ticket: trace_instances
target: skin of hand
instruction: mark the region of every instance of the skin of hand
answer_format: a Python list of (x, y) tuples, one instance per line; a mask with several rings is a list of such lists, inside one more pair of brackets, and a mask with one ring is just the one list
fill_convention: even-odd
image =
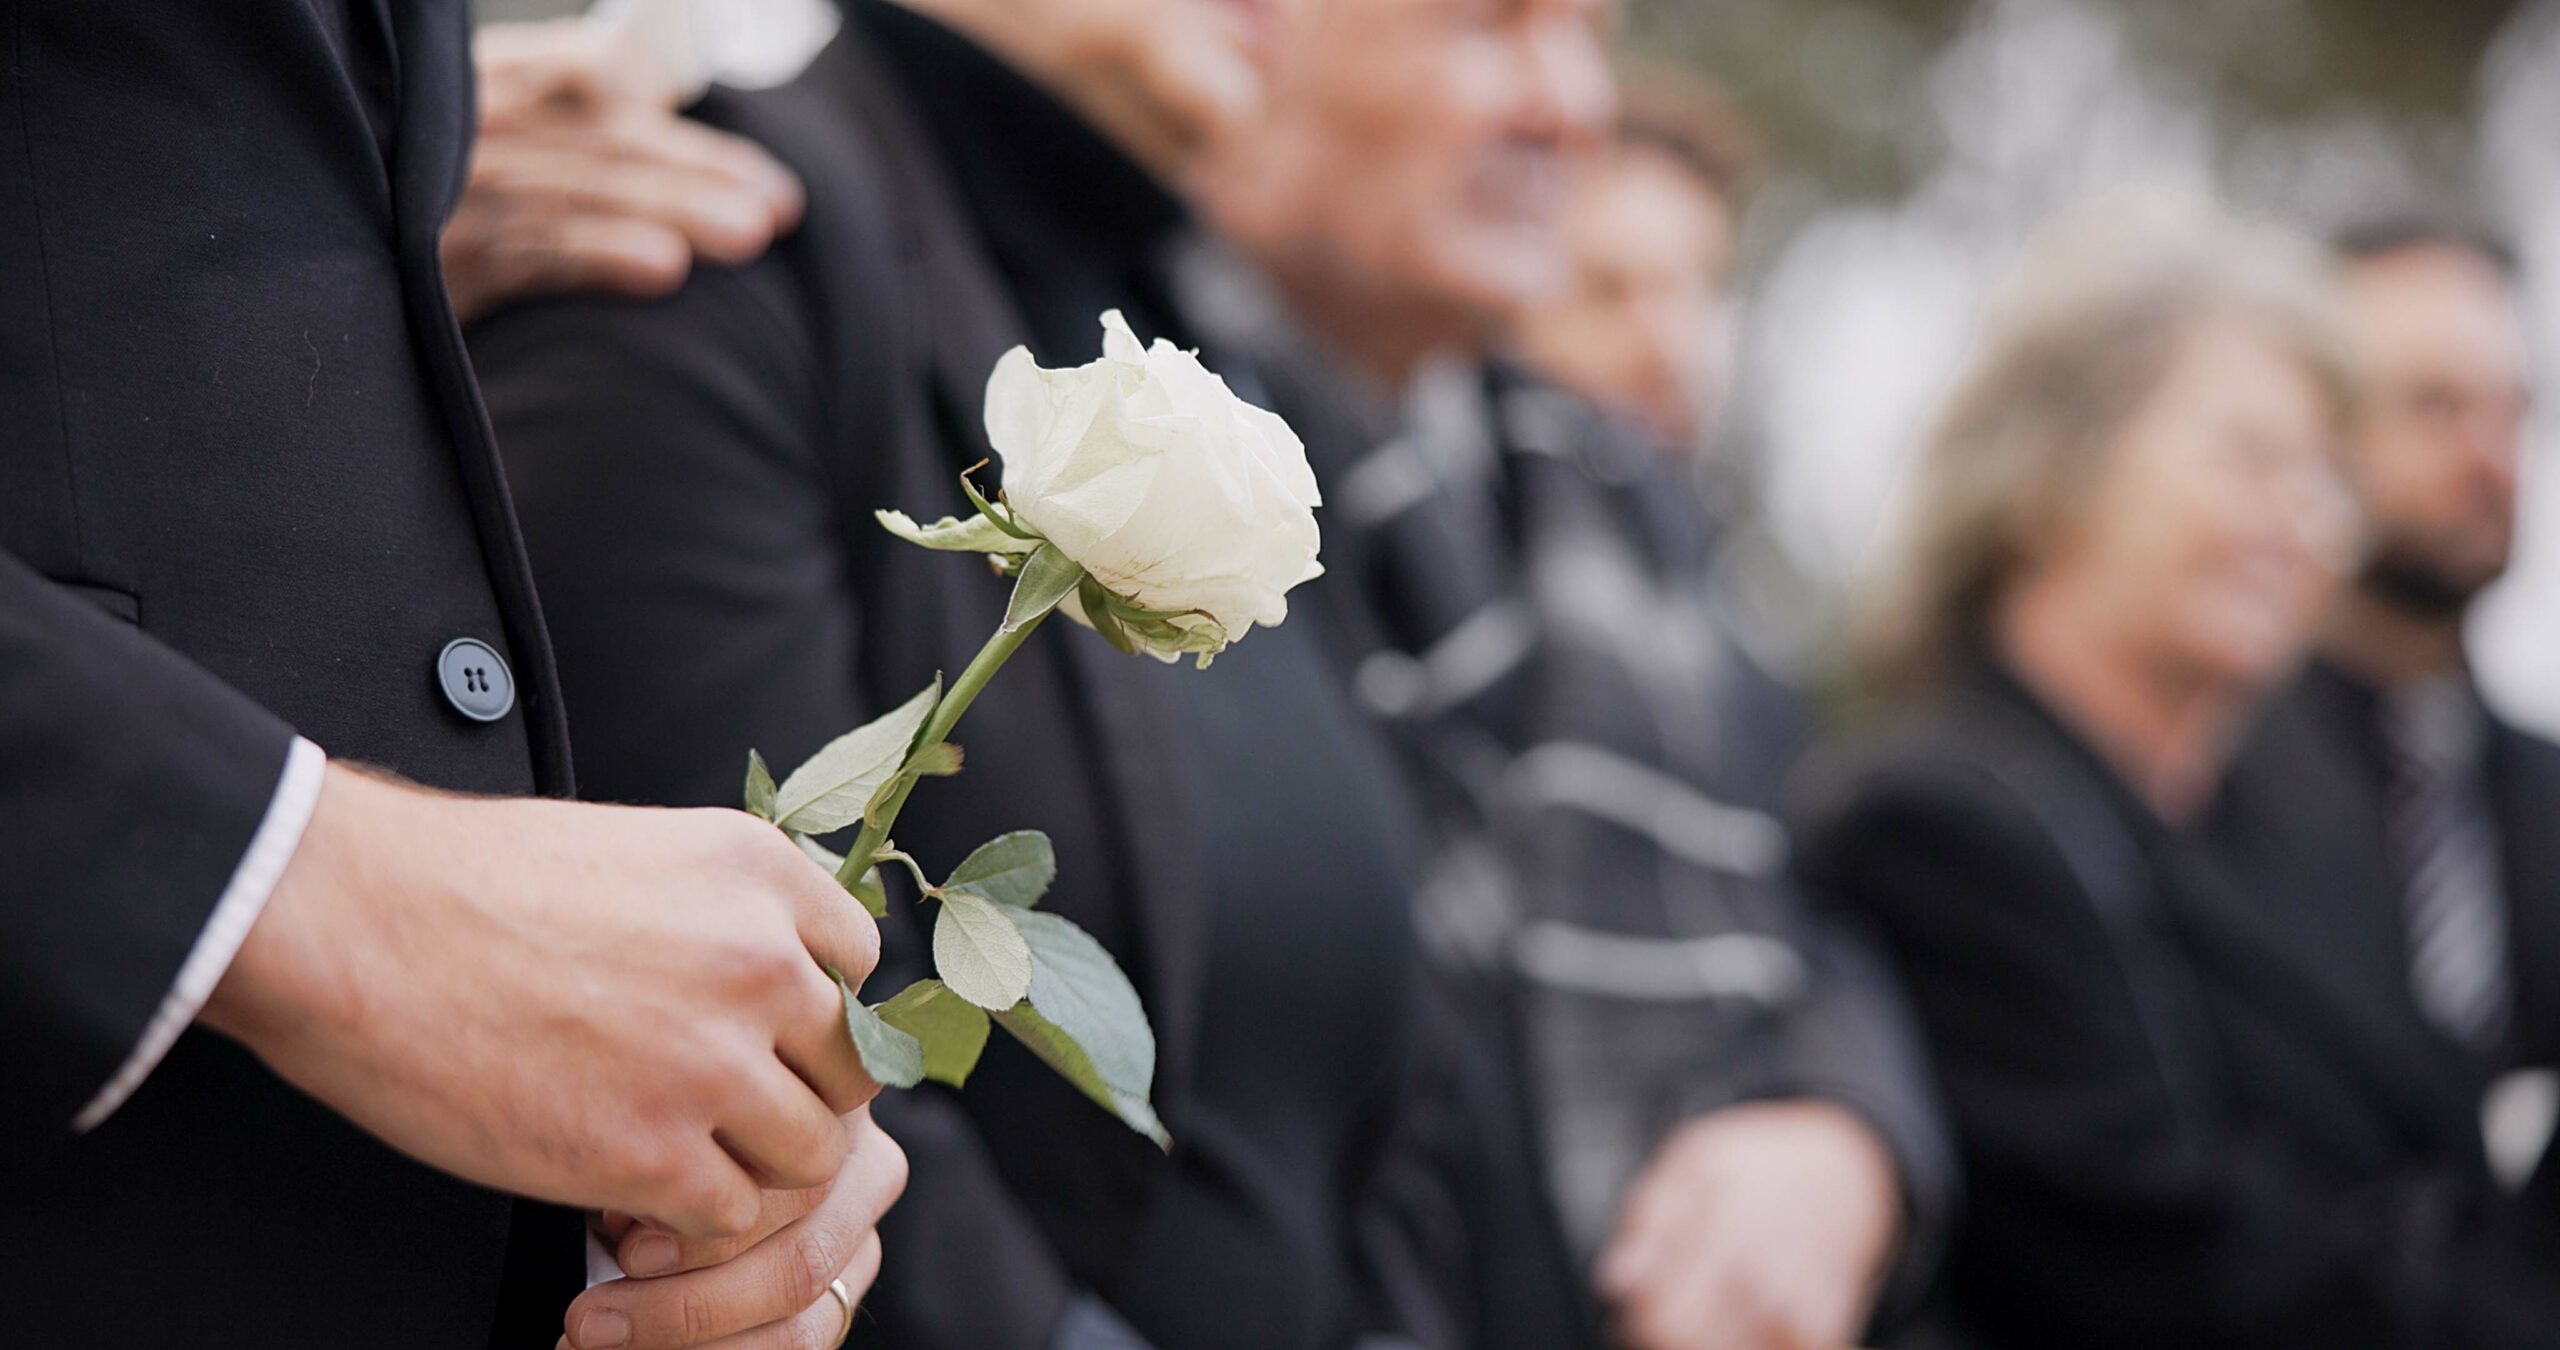
[(668, 294), (682, 284), (696, 259), (730, 267), (751, 263), (798, 224), (805, 202), (799, 180), (758, 145), (681, 117), (679, 91), (648, 54), (621, 33), (574, 20), (484, 25), (475, 40), (482, 119), (466, 186), (440, 241), (448, 292), (459, 320), (468, 323), (511, 301), (548, 293), (602, 291), (644, 298)]
[(397, 1149), (478, 1184), (581, 1208), (637, 1213), (686, 1236), (727, 1236), (749, 1231), (761, 1217), (764, 1187), (806, 1188), (835, 1180), (853, 1141), (840, 1120), (874, 1095), (844, 1024), (841, 994), (822, 964), (853, 980), (868, 975), (879, 949), (871, 919), (777, 830), (740, 812), (616, 807), (437, 794), (333, 763), (293, 858), (199, 1020), (253, 1049), (277, 1074)]
[(839, 1278), (858, 1300), (877, 1274), (882, 1252), (874, 1226), (905, 1186), (906, 1156), (863, 1110), (844, 1118), (850, 1151), (843, 1169), (829, 1187), (764, 1191), (762, 1212), (748, 1233), (725, 1239), (691, 1240), (621, 1215), (605, 1215), (599, 1226), (627, 1277), (591, 1288), (569, 1308), (559, 1350), (829, 1350), (844, 1327), (845, 1313), (826, 1286)]
[(1671, 1135), (1630, 1190), (1615, 1236), (1595, 1269), (1600, 1290), (1614, 1308), (1617, 1341), (1628, 1350), (1802, 1350), (1849, 1345), (1862, 1329), (1882, 1270), (1898, 1239), (1901, 1207), (1897, 1175), (1889, 1153), (1873, 1129), (1845, 1108), (1816, 1100), (1737, 1105), (1693, 1119)]

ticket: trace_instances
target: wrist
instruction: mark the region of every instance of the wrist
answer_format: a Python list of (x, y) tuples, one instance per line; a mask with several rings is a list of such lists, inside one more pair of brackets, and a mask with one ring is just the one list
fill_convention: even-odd
[(386, 818), (404, 790), (333, 761), (325, 767), (317, 799), (294, 852), (232, 961), (198, 1015), (199, 1022), (256, 1050), (305, 1033), (312, 1024), (337, 1017), (349, 1006), (347, 952), (329, 935), (328, 926), (359, 893), (366, 871), (360, 852), (366, 840), (398, 827)]
[(1860, 1113), (1835, 1101), (1811, 1099), (1785, 1104), (1801, 1112), (1806, 1125), (1832, 1141), (1830, 1150), (1848, 1184), (1848, 1193), (1862, 1199), (1866, 1222), (1857, 1227), (1870, 1240), (1860, 1246), (1858, 1253), (1879, 1280), (1900, 1247), (1905, 1219), (1900, 1172), (1890, 1145), (1877, 1127)]

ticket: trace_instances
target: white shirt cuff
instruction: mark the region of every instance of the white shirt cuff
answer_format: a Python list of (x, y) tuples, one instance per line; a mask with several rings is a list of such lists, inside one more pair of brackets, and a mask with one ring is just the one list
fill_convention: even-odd
[(591, 1229), (586, 1232), (586, 1283), (588, 1288), (623, 1278), (624, 1272), (620, 1269), (615, 1252)]
[(125, 1061), (73, 1120), (73, 1130), (86, 1133), (107, 1119), (135, 1092), (197, 1016), (237, 954), (291, 860), (316, 805), (327, 759), (315, 744), (298, 736), (291, 746), (270, 805), (169, 990)]

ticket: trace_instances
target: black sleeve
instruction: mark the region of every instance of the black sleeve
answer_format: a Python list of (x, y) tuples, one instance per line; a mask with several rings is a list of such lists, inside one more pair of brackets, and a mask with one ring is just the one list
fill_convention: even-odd
[(0, 551), (0, 1046), (5, 1046), (7, 1090), (0, 1093), (0, 1166), (34, 1166), (70, 1133), (73, 1120), (126, 1058), (164, 998), (267, 811), (292, 739), (290, 727), (189, 661)]
[(2161, 992), (2127, 977), (2121, 936), (2100, 927), (2096, 907), (2026, 808), (1982, 774), (1937, 768), (1872, 775), (1808, 832), (1806, 871), (1816, 889), (1874, 921), (1900, 970), (1929, 1043), (1966, 1167), (1968, 1216), (1954, 1276), (1968, 1309), (2034, 1344), (2066, 1327), (2089, 1346), (2361, 1346), (2389, 1336), (2392, 1222), (2375, 1222), (2374, 1198), (2319, 1184), (2280, 1145), (2177, 1089), (2214, 1056), (2209, 1029), (2141, 1006)]
[[(821, 456), (845, 439), (837, 425), (868, 426), (862, 392), (827, 386), (823, 369), (904, 370), (888, 351), (854, 362), (818, 359), (816, 329), (792, 266), (777, 256), (744, 271), (704, 271), (666, 302), (566, 301), (505, 312), (473, 333), (473, 350), (509, 471), (553, 635), (582, 789), (610, 800), (737, 806), (749, 747), (783, 770), (895, 700), (861, 686), (861, 579), (847, 574), (845, 531)], [(977, 1129), (947, 1090), (930, 1085), (881, 1097), (875, 1115), (910, 1155), (912, 1182), (883, 1233), (893, 1251), (855, 1342), (884, 1331), (900, 1343), (1042, 1350), (1069, 1301), (1070, 1284), (1041, 1233), (1008, 1193)], [(894, 905), (871, 989), (892, 989), (924, 971), (925, 935)]]

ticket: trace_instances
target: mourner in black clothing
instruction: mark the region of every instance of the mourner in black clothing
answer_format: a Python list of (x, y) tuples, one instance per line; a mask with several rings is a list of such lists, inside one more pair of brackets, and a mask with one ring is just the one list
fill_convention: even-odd
[(1911, 549), (1881, 651), (1921, 685), (1899, 730), (1845, 773), (1810, 828), (1803, 868), (1813, 884), (1881, 924), (1921, 1014), (1959, 1136), (1970, 1201), (1952, 1251), (1947, 1301), (1989, 1345), (2029, 1347), (2515, 1346), (2549, 1343), (2560, 1331), (2553, 1281), (2507, 1240), (2507, 1217), (2462, 1180), (2477, 1169), (2476, 1103), (2459, 1062), (2340, 966), (2327, 902), (2255, 888), (2206, 847), (2203, 827), (2248, 719), (2294, 669), (2341, 575), (2355, 534), (2336, 452), (2355, 395), (2335, 300), (2308, 245), (2216, 219), (2202, 207), (2110, 201), (2031, 262), (1952, 403), (1915, 485)]
[[(1513, 1104), (1538, 1146), (1503, 1183), (1549, 1194), (1569, 1256), (1589, 1271), (1590, 1331), (1639, 1350), (1856, 1340), (1876, 1307), (1902, 1312), (1926, 1283), (1953, 1203), (1953, 1167), (1909, 1018), (1879, 960), (1842, 922), (1811, 910), (1786, 875), (1787, 833), (1773, 813), (1805, 725), (1795, 699), (1759, 663), (1711, 563), (1714, 534), (1675, 466), (1621, 425), (1499, 355), (1506, 318), (1568, 269), (1563, 199), (1538, 198), (1533, 183), (1578, 162), (1607, 127), (1608, 83), (1596, 5), (1562, 0), (1499, 7), (1333, 0), (1289, 26), (1265, 128), (1214, 153), (1201, 179), (1242, 258), (1203, 251), (1181, 272), (1210, 339), (1250, 352), (1279, 409), (1300, 427), (1329, 503), (1330, 578), (1368, 600), (1339, 645), (1346, 676), (1427, 782), (1439, 846), (1422, 908), (1434, 963), (1475, 1003), (1474, 1021), (1508, 1031)], [(1499, 1327), (1517, 1319), (1489, 1304), (1478, 1320)]]
[[(437, 265), (438, 235), (469, 150), (468, 16), (460, 2), (196, 5), (71, 0), (14, 7), (0, 71), (0, 671), (0, 1030), (10, 1088), (0, 1096), (0, 1289), (11, 1344), (53, 1347), (551, 1346), (581, 1274), (578, 1218), (501, 1191), (643, 1213), (696, 1233), (749, 1227), (759, 1188), (712, 1132), (759, 1152), (769, 1174), (824, 1184), (860, 1138), (848, 1230), (861, 1230), (895, 1189), (895, 1149), (834, 1119), (868, 1094), (809, 944), (867, 969), (871, 932), (751, 820), (449, 797), (368, 776), (357, 763), (472, 794), (566, 793), (570, 778), (550, 655), (491, 442)], [(594, 993), (644, 982), (676, 1022), (766, 1058), (695, 1054)], [(756, 974), (721, 986), (664, 957), (700, 958), (705, 928)]]
[[(2371, 1010), (2403, 1027), (2440, 1069), (2432, 1076), (2454, 1117), (2476, 1115), (2498, 1074), (2560, 1063), (2560, 797), (2560, 748), (2503, 718), (2474, 684), (2463, 649), (2463, 623), (2474, 597), (2504, 570), (2512, 546), (2528, 387), (2528, 354), (2510, 255), (2476, 231), (2420, 220), (2382, 221), (2347, 232), (2340, 241), (2353, 331), (2366, 363), (2369, 410), (2354, 442), (2355, 486), (2372, 529), (2366, 563), (2322, 634), (2321, 657), (2265, 720), (2238, 759), (2215, 822), (2223, 855), (2273, 901), (2301, 914), (2304, 941)], [(2515, 1213), (2515, 1251), (2552, 1270), (2553, 1178), (2534, 1152), (2486, 1158), (2464, 1128), (2445, 1150), (2447, 1207), (2495, 1212), (2501, 1187), (2529, 1182), (2529, 1198)], [(2501, 1153), (2548, 1142), (2504, 1143), (2507, 1126), (2493, 1115), (2485, 1124)]]
[[(1006, 586), (980, 569), (898, 544), (871, 520), (872, 509), (966, 510), (954, 477), (988, 454), (980, 413), (988, 372), (1015, 343), (1056, 367), (1097, 357), (1104, 309), (1120, 308), (1141, 335), (1194, 344), (1162, 273), (1188, 217), (1158, 182), (1157, 145), (1101, 111), (1154, 93), (1117, 67), (1053, 69), (1060, 52), (958, 5), (905, 7), (869, 0), (798, 85), (765, 96), (715, 98), (702, 115), (773, 147), (807, 182), (811, 206), (798, 234), (753, 268), (701, 274), (662, 306), (567, 302), (501, 314), (473, 337), (550, 605), (587, 787), (607, 798), (726, 802), (750, 745), (783, 764), (968, 658), (1003, 613)], [(1436, 1326), (1435, 1290), (1415, 1277), (1372, 1181), (1399, 1131), (1418, 993), (1409, 985), (1412, 813), (1388, 760), (1323, 658), (1328, 599), (1313, 585), (1293, 593), (1288, 624), (1252, 635), (1205, 673), (1134, 660), (1065, 623), (1034, 634), (966, 725), (969, 771), (922, 794), (901, 823), (901, 847), (945, 867), (993, 827), (1045, 829), (1059, 847), (1060, 881), (1044, 903), (1091, 929), (1134, 975), (1160, 1036), (1156, 1099), (1178, 1143), (1166, 1157), (1001, 1040), (962, 1093), (922, 1088), (878, 1108), (914, 1159), (917, 1185), (886, 1236), (897, 1252), (854, 1343), (956, 1350), (1342, 1346)], [(924, 936), (893, 915), (888, 960), (921, 962)], [(1250, 394), (1252, 373), (1210, 348), (1205, 359)], [(1108, 6), (1059, 6), (1066, 19), (1107, 17)]]

